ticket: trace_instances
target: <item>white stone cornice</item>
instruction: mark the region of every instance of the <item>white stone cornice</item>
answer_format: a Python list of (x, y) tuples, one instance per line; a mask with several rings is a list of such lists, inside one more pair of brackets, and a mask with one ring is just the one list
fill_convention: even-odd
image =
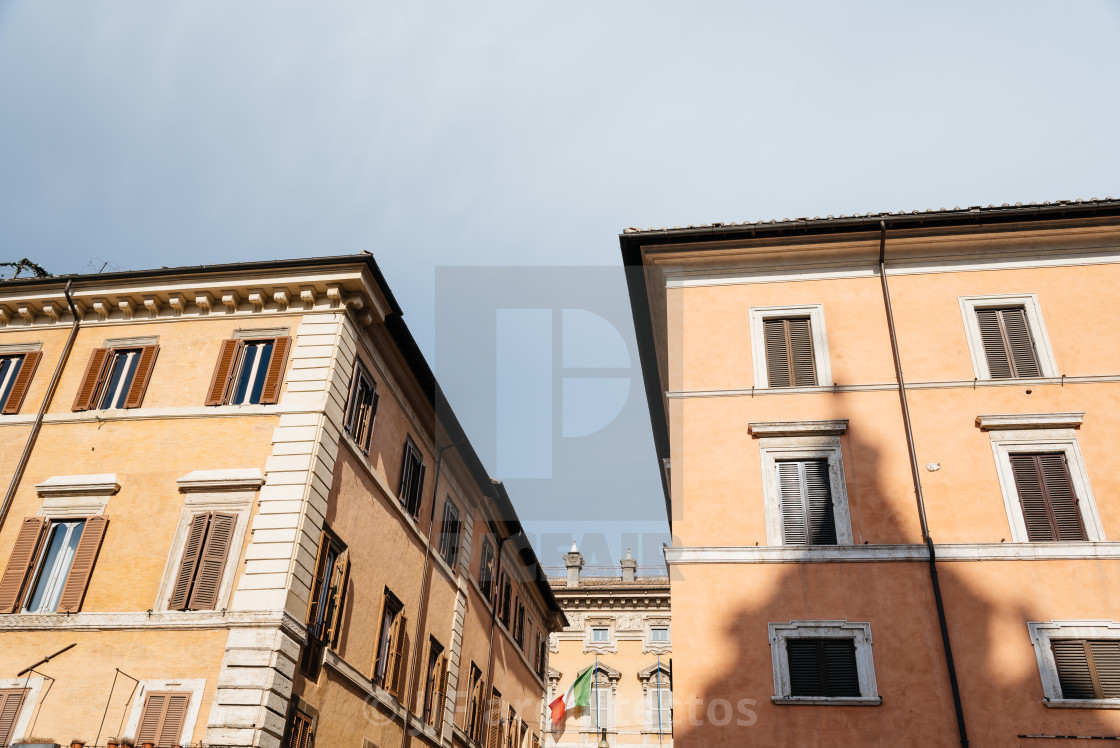
[(49, 319), (51, 324), (56, 324), (59, 320), (60, 306), (58, 302), (54, 301), (48, 301), (43, 304), (43, 314)]
[(1003, 430), (1079, 428), (1083, 422), (1085, 412), (1066, 412), (1062, 413), (977, 415), (975, 423), (983, 431)]
[(238, 292), (234, 290), (223, 290), (220, 295), (221, 302), (225, 306), (227, 314), (232, 314), (237, 312), (240, 299)]
[(265, 294), (263, 290), (259, 289), (252, 289), (248, 292), (247, 299), (252, 307), (254, 312), (259, 312), (263, 311), (265, 302)]
[(144, 297), (143, 302), (145, 309), (148, 311), (149, 317), (153, 319), (158, 318), (161, 306), (161, 300), (156, 296), (149, 296)]
[(191, 630), (226, 629), (272, 625), (279, 627), (301, 644), (306, 640), (306, 626), (283, 611), (254, 610), (250, 611), (87, 612), (72, 614), (33, 614), (21, 613), (0, 615), (0, 632), (21, 631), (63, 631), (136, 630)]
[[(847, 563), (924, 561), (929, 559), (925, 544), (869, 544), (845, 546), (760, 546), (738, 547), (686, 547), (665, 549), (666, 562), (671, 565), (687, 564), (752, 563)], [(935, 546), (936, 559), (940, 561), (966, 562), (1020, 560), (1029, 561), (1120, 559), (1120, 542), (1099, 542), (1073, 541), (1043, 543), (1013, 542), (966, 544), (939, 544)]]
[(846, 432), (848, 424), (848, 419), (829, 420), (757, 422), (748, 424), (748, 432), (752, 435), (758, 437), (816, 436), (840, 435)]
[(113, 495), (121, 489), (115, 473), (105, 474), (71, 475), (53, 476), (35, 486), (39, 496), (76, 496)]
[(188, 299), (183, 294), (177, 293), (172, 293), (168, 295), (168, 304), (176, 317), (181, 316), (189, 303)]
[(8, 326), (11, 320), (11, 310), (6, 306), (0, 304), (0, 325), (4, 326)]
[(278, 311), (286, 311), (289, 304), (289, 293), (287, 289), (281, 289), (273, 291), (273, 299), (277, 307)]
[(118, 306), (121, 311), (122, 315), (125, 320), (131, 320), (134, 315), (134, 308), (133, 301), (128, 298), (118, 300)]
[(213, 299), (209, 293), (198, 293), (195, 298), (195, 303), (199, 308), (202, 315), (208, 315), (212, 309)]
[(248, 469), (196, 470), (180, 478), (176, 481), (181, 491), (233, 491), (256, 490), (264, 483), (264, 478), (260, 470), (256, 468)]
[(314, 308), (316, 299), (316, 292), (314, 286), (301, 286), (299, 293), (299, 297), (304, 306), (305, 309), (310, 309)]
[(17, 312), (25, 321), (29, 325), (34, 324), (36, 313), (35, 306), (31, 303), (24, 303), (17, 307)]

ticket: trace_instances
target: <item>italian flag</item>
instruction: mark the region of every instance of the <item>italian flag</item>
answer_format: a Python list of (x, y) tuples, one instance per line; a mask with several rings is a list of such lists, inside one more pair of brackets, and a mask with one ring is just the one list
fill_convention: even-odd
[(590, 708), (591, 678), (594, 667), (589, 667), (578, 676), (563, 696), (556, 699), (550, 704), (551, 716), (554, 725), (559, 725), (567, 711), (580, 707)]

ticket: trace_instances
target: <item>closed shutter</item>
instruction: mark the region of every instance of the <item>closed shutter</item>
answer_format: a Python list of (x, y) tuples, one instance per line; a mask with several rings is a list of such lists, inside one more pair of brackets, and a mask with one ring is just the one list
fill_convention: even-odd
[(435, 711), (435, 715), (434, 724), (437, 735), (441, 730), (443, 721), (446, 698), (446, 692), (448, 677), (448, 658), (446, 654), (442, 654), (437, 662), (437, 688), (433, 707)]
[(389, 664), (391, 671), (390, 685), (388, 689), (398, 700), (404, 697), (403, 690), (406, 684), (407, 659), (409, 647), (407, 631), (407, 618), (402, 610), (396, 617), (393, 624), (395, 629), (392, 639), (391, 658)]
[(209, 388), (205, 405), (223, 405), (228, 397), (228, 393), (241, 343), (239, 339), (227, 339), (222, 342), (211, 383)]
[(293, 712), (292, 722), (290, 726), (286, 748), (309, 748), (313, 745), (312, 736), (312, 723), (311, 719), (299, 711)]
[(767, 361), (768, 387), (792, 387), (815, 386), (817, 382), (814, 365), (811, 329), (809, 317), (803, 318), (777, 319), (764, 319), (764, 339)]
[(171, 610), (186, 610), (190, 596), (191, 586), (194, 580), (209, 520), (209, 513), (193, 515), (189, 528), (185, 548), (168, 608)]
[(991, 378), (1030, 378), (1042, 376), (1024, 307), (1001, 308), (977, 309), (976, 316)]
[(6, 746), (10, 744), (16, 723), (25, 697), (27, 693), (27, 689), (2, 689), (0, 693), (0, 746)]
[(187, 709), (189, 705), (190, 694), (183, 692), (148, 692), (141, 715), (136, 739), (137, 743), (152, 742), (159, 748), (169, 748), (179, 744), (184, 727)]
[(30, 517), (23, 520), (11, 555), (3, 575), (0, 579), (0, 613), (12, 613), (18, 611), (22, 598), (27, 578), (32, 565), (36, 559), (44, 531), (48, 524), (47, 520), (37, 517)]
[(1087, 699), (1120, 698), (1120, 640), (1056, 640), (1051, 645), (1057, 667), (1063, 699)]
[(1087, 539), (1064, 453), (1044, 453), (1040, 454), (1014, 454), (1009, 457), (1023, 512), (1029, 541), (1074, 541)]
[(837, 540), (828, 464), (828, 460), (777, 461), (784, 544), (798, 545), (809, 544), (836, 544)]
[(350, 565), (348, 550), (343, 550), (337, 557), (332, 573), (329, 607), (322, 640), (332, 647), (336, 646), (339, 638)]
[(42, 356), (41, 352), (30, 352), (24, 355), (14, 382), (2, 410), (3, 414), (17, 414), (25, 398), (35, 371)]
[(100, 387), (111, 352), (111, 348), (96, 348), (92, 352), (77, 393), (72, 407), (72, 411), (81, 411), (91, 409), (98, 391)]
[(209, 515), (209, 526), (199, 559), (198, 568), (188, 606), (192, 610), (210, 610), (216, 608), (220, 585), (230, 549), (237, 516), (233, 514), (214, 512)]
[(291, 337), (280, 337), (275, 339), (267, 373), (265, 377), (260, 400), (260, 404), (273, 404), (278, 402), (289, 350), (291, 345)]
[(87, 518), (74, 557), (69, 574), (61, 595), (58, 612), (67, 613), (75, 613), (80, 610), (92, 570), (101, 546), (108, 520), (104, 514)]
[(496, 695), (491, 697), (487, 718), (487, 737), (486, 748), (497, 748), (501, 745), (502, 729), (501, 697)]
[(318, 613), (319, 607), (323, 602), (323, 594), (325, 590), (325, 579), (327, 572), (326, 565), (328, 560), (330, 540), (326, 533), (322, 533), (315, 567), (315, 575), (313, 580), (308, 610), (307, 622), (309, 626), (319, 619)]
[(131, 382), (125, 402), (125, 408), (137, 408), (141, 406), (158, 352), (158, 345), (148, 345), (141, 348), (139, 352), (139, 360)]
[(858, 697), (860, 694), (854, 640), (846, 639), (790, 639), (786, 641), (791, 689), (791, 696)]

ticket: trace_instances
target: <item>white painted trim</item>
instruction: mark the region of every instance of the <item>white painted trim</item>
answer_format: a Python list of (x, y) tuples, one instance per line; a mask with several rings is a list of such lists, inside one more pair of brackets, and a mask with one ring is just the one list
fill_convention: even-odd
[[(811, 546), (681, 547), (664, 549), (666, 561), (669, 565), (698, 564), (809, 563), (846, 563), (927, 561), (928, 554), (924, 544), (868, 544), (847, 546)], [(970, 544), (939, 544), (935, 546), (936, 560), (950, 562), (1082, 560), (1101, 560), (1120, 559), (1120, 542), (1110, 542), (998, 543)]]
[(967, 344), (977, 379), (992, 379), (984, 350), (976, 313), (976, 309), (1011, 306), (1023, 306), (1032, 338), (1034, 342), (1040, 371), (1043, 377), (1055, 377), (1059, 374), (1041, 312), (1037, 294), (1033, 293), (1011, 294), (964, 296), (958, 297), (963, 320)]
[(35, 486), (36, 490), (41, 497), (56, 496), (77, 496), (88, 497), (102, 495), (106, 497), (120, 491), (120, 485), (114, 472), (107, 474), (75, 475), (53, 476)]
[(127, 736), (136, 736), (146, 694), (151, 691), (168, 691), (189, 692), (190, 696), (182, 734), (179, 741), (182, 745), (188, 745), (193, 734), (201, 704), (203, 692), (206, 683), (205, 679), (164, 679), (160, 680), (140, 680), (123, 734)]
[[(877, 689), (872, 652), (870, 622), (850, 622), (842, 620), (822, 620), (818, 621), (791, 621), (787, 623), (768, 623), (768, 630), (771, 647), (774, 688), (773, 702), (780, 704), (858, 705), (878, 705), (881, 701)], [(860, 693), (860, 697), (792, 697), (786, 641), (797, 638), (850, 638), (854, 640)]]
[(280, 337), (285, 337), (289, 336), (290, 327), (270, 327), (266, 328), (239, 328), (234, 330), (230, 338), (236, 339), (258, 339)]
[(102, 347), (111, 348), (128, 348), (139, 347), (158, 344), (159, 335), (152, 335), (150, 336), (137, 336), (131, 337), (109, 338), (105, 339)]
[(834, 518), (838, 545), (851, 545), (853, 541), (841, 446), (838, 436), (767, 437), (760, 439), (760, 451), (762, 464), (764, 508), (766, 520), (767, 545), (783, 546), (780, 487), (777, 466), (777, 460), (828, 459), (830, 486), (833, 498)]
[(1083, 423), (1085, 412), (1069, 412), (1067, 413), (1018, 414), (978, 415), (975, 424), (982, 430), (987, 431), (1017, 429), (1035, 429), (1078, 428)]
[(1083, 457), (1076, 437), (1071, 429), (1029, 429), (1029, 430), (989, 432), (996, 466), (1012, 541), (1018, 543), (1028, 543), (1028, 535), (1009, 458), (1011, 454), (1029, 452), (1061, 452), (1065, 454), (1074, 490), (1079, 502), (1082, 520), (1089, 541), (1102, 542), (1107, 540), (1092, 491)]
[(763, 422), (748, 423), (748, 433), (755, 437), (812, 436), (824, 436), (841, 435), (847, 431), (848, 419), (832, 420), (798, 421)]
[(258, 628), (264, 626), (276, 626), (301, 644), (306, 640), (306, 625), (283, 611), (257, 611), (124, 612), (60, 614), (18, 614), (0, 615), (0, 632), (23, 631), (97, 631), (106, 630), (129, 631), (160, 630), (203, 630), (245, 628)]
[[(797, 388), (736, 388), (709, 390), (666, 391), (665, 396), (670, 399), (720, 397), (761, 397), (771, 395), (795, 395), (885, 391), (897, 393), (898, 387), (896, 383), (868, 383), (864, 384), (834, 385), (829, 387)], [(974, 389), (990, 387), (1026, 387), (1052, 385), (1095, 384), (1115, 383), (1120, 382), (1120, 375), (1110, 375), (1066, 376), (1023, 379), (968, 380), (912, 382), (906, 384), (907, 390), (956, 389)]]
[(26, 694), (10, 736), (10, 742), (13, 743), (29, 735), (29, 728), (34, 714), (39, 706), (38, 702), (46, 681), (43, 677), (25, 677), (18, 678), (0, 679), (0, 689), (27, 689), (28, 693)]
[(260, 470), (256, 468), (246, 469), (196, 470), (176, 480), (180, 491), (187, 492), (199, 491), (246, 490), (256, 490), (264, 484), (264, 478)]
[(22, 343), (0, 344), (0, 356), (14, 355), (24, 353), (41, 351), (42, 346), (42, 342), (33, 342), (31, 343)]
[(1120, 708), (1120, 699), (1086, 700), (1063, 699), (1056, 664), (1051, 647), (1051, 639), (1070, 638), (1120, 639), (1120, 623), (1110, 620), (1060, 620), (1047, 622), (1028, 622), (1027, 627), (1034, 647), (1044, 693), (1044, 701), (1048, 706), (1063, 707), (1098, 708)]
[[(831, 386), (833, 382), (827, 344), (827, 337), (822, 304), (806, 304), (763, 307), (749, 307), (749, 319), (754, 383), (756, 387), (770, 388), (766, 363), (764, 331), (764, 320), (776, 317), (808, 316), (810, 320), (815, 370), (818, 386)], [(802, 392), (805, 388), (791, 387), (775, 389), (788, 389)]]

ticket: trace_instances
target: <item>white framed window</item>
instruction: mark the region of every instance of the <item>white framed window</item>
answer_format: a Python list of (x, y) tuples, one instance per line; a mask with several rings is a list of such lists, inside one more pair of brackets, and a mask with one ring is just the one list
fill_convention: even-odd
[[(158, 710), (159, 704), (148, 696), (158, 699), (170, 694), (181, 694), (180, 702), (185, 701), (185, 710), (182, 714), (181, 730), (177, 738), (179, 744), (188, 745), (194, 732), (206, 683), (205, 679), (171, 679), (155, 680), (141, 680), (138, 684), (123, 734), (141, 737), (140, 733), (152, 730), (152, 722), (156, 723), (154, 732), (156, 737), (141, 735), (146, 739), (156, 742), (159, 737), (166, 737), (166, 726), (172, 724), (166, 709), (162, 715)], [(158, 745), (166, 744), (161, 741)]]
[(846, 431), (847, 421), (750, 423), (750, 433), (759, 439), (762, 468), (767, 538), (767, 545), (851, 545), (853, 540), (840, 437)]
[(778, 704), (877, 705), (882, 701), (878, 694), (873, 662), (870, 623), (838, 620), (768, 623), (769, 638), (771, 646), (774, 687), (773, 702)]
[(1107, 620), (1028, 622), (1028, 629), (1035, 651), (1043, 688), (1045, 705), (1051, 707), (1120, 708), (1120, 626), (1120, 622)]
[(650, 628), (650, 641), (656, 643), (667, 643), (670, 641), (669, 634), (669, 628), (666, 626), (655, 626)]
[(958, 297), (964, 323), (966, 338), (976, 378), (980, 379), (1054, 377), (1059, 375), (1037, 297), (1034, 293)]
[(665, 735), (672, 735), (672, 695), (669, 672), (666, 662), (655, 662), (639, 671), (638, 677), (642, 685), (644, 709), (643, 731)]
[[(829, 360), (826, 331), (822, 304), (750, 307), (749, 314), (754, 386), (758, 388), (809, 386), (832, 386), (833, 382)], [(799, 368), (793, 359), (801, 359), (807, 356), (812, 360), (811, 381), (805, 366)], [(772, 372), (787, 372), (782, 382), (770, 382)], [(779, 320), (798, 321), (794, 324), (777, 325)]]
[(622, 673), (600, 663), (598, 669), (593, 673), (590, 696), (590, 705), (583, 715), (583, 729), (591, 731), (606, 729), (610, 731), (615, 731), (614, 712), (613, 708), (618, 682)]
[[(1072, 491), (1074, 511), (1078, 514), (1084, 530), (1084, 540), (1101, 541), (1107, 540), (1092, 491), (1083, 457), (1073, 428), (1037, 428), (1054, 422), (1051, 414), (1011, 416), (982, 416), (978, 418), (981, 428), (989, 431), (997, 473), (1005, 506), (1012, 542), (1031, 542), (1031, 535), (1039, 536), (1036, 527), (1038, 520), (1028, 516), (1033, 510), (1030, 496), (1024, 496), (1019, 484), (1024, 475), (1020, 458), (1037, 455), (1051, 455), (1060, 457), (1068, 474), (1068, 490)], [(1061, 414), (1070, 417), (1064, 420), (1079, 423), (1081, 414)]]
[(46, 681), (43, 677), (26, 677), (0, 679), (0, 745), (7, 746), (22, 738), (27, 737), (32, 717), (35, 712)]
[(616, 623), (612, 617), (603, 616), (601, 617), (585, 618), (582, 624), (584, 628), (584, 642), (583, 651), (587, 653), (592, 652), (600, 654), (613, 653), (618, 652), (618, 645), (615, 628)]
[(591, 631), (591, 641), (594, 643), (605, 643), (609, 641), (609, 629), (606, 627), (594, 627)]

